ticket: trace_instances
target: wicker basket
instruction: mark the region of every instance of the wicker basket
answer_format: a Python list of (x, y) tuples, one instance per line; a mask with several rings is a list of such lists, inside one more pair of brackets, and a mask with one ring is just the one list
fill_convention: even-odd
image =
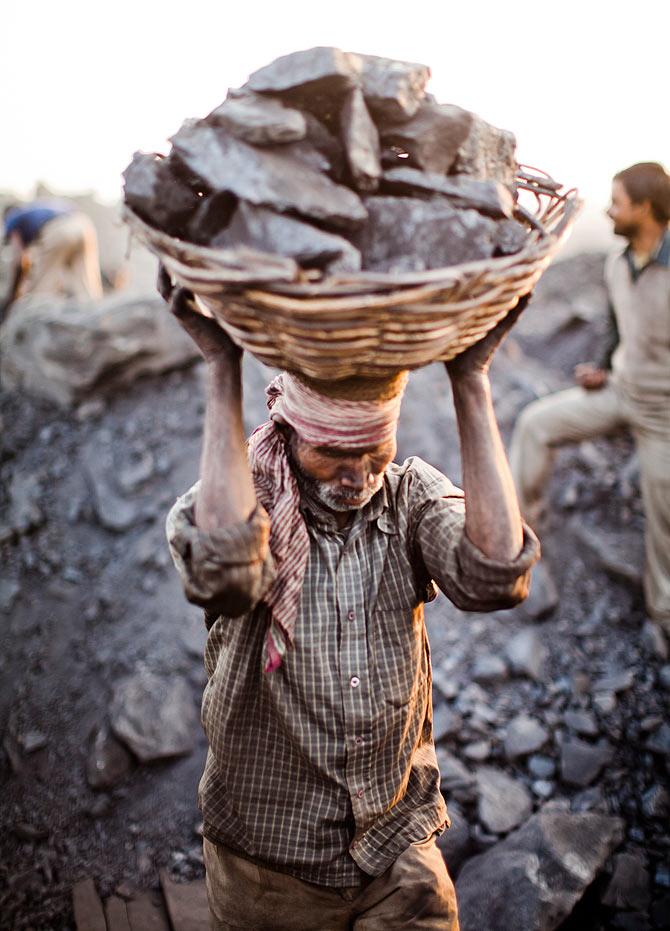
[(258, 253), (210, 249), (172, 238), (141, 221), (128, 207), (123, 214), (135, 235), (162, 261), (175, 282), (195, 292), (201, 311), (215, 318), (238, 344), (269, 366), (301, 372), (316, 379), (335, 380), (355, 375), (380, 376), (454, 358), (493, 328), (516, 303), (518, 298), (531, 291), (570, 229), (582, 205), (574, 189), (561, 193), (561, 186), (547, 176), (524, 168), (518, 172), (517, 187), (535, 194), (533, 213), (520, 207), (517, 216), (530, 228), (525, 247), (518, 254), (409, 274), (363, 272), (317, 279), (315, 273), (305, 272), (292, 260)]

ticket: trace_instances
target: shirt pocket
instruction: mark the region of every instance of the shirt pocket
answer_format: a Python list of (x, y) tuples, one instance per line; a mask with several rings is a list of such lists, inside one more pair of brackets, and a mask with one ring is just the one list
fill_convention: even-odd
[(419, 688), (427, 673), (427, 658), (424, 646), (424, 626), (423, 603), (416, 605), (390, 609), (375, 609), (372, 614), (375, 669), (381, 692), (388, 703), (398, 707), (406, 705)]

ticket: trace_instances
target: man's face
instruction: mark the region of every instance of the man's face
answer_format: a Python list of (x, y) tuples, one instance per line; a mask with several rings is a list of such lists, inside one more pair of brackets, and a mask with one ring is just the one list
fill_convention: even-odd
[(644, 220), (648, 213), (649, 207), (648, 203), (635, 204), (628, 194), (624, 185), (620, 180), (614, 180), (612, 186), (611, 203), (607, 213), (614, 224), (614, 233), (625, 237), (630, 240), (638, 233)]
[(295, 466), (312, 491), (327, 508), (336, 511), (347, 511), (363, 508), (382, 486), (384, 472), (397, 452), (395, 438), (382, 445), (346, 450), (323, 446), (313, 446), (301, 440), (292, 432), (290, 446)]

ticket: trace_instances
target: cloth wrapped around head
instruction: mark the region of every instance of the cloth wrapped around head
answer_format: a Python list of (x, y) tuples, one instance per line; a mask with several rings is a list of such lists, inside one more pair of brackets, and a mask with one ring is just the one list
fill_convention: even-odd
[(272, 614), (264, 646), (263, 664), (266, 672), (276, 669), (292, 641), (309, 551), (309, 536), (300, 508), (299, 487), (291, 468), (284, 438), (275, 424), (289, 424), (303, 441), (311, 445), (348, 449), (359, 449), (381, 445), (395, 436), (402, 397), (407, 381), (407, 372), (383, 379), (354, 378), (339, 382), (318, 382), (302, 376), (284, 372), (273, 380), (265, 391), (271, 419), (257, 428), (248, 441), (248, 452), (257, 498), (271, 517), (270, 549), (278, 572), (265, 600)]

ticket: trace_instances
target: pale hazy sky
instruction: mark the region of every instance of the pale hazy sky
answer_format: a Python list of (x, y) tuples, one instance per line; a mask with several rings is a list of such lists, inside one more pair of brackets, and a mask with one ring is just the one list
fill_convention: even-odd
[(670, 33), (670, 4), (665, 0), (554, 2), (432, 2), (358, 0), (209, 3), (199, 0), (150, 2), (70, 0), (22, 2), (11, 0), (0, 17), (3, 35), (0, 57), (0, 188), (28, 194), (38, 179), (63, 192), (93, 189), (109, 200), (119, 196), (121, 172), (136, 149), (166, 151), (166, 140), (187, 116), (203, 116), (224, 99), (228, 87), (242, 84), (249, 73), (282, 53), (315, 45), (334, 45), (348, 50), (422, 62), (432, 67), (431, 90), (441, 102), (456, 103), (517, 134), (519, 160), (544, 168), (559, 180), (579, 187), (591, 208), (606, 206), (612, 173), (640, 159), (670, 163), (667, 44)]

